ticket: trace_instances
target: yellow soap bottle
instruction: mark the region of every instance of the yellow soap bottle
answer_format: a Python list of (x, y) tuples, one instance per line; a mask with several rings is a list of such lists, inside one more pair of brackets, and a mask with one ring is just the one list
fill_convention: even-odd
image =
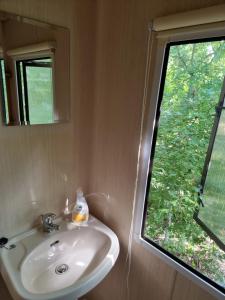
[(76, 224), (77, 225), (83, 225), (87, 223), (89, 216), (89, 209), (85, 198), (81, 189), (78, 189), (76, 194), (77, 194), (76, 198), (76, 202), (72, 212), (72, 222)]

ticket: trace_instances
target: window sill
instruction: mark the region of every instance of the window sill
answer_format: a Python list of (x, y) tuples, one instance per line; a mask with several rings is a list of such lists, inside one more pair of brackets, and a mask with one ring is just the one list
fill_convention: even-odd
[(146, 240), (142, 237), (137, 234), (134, 234), (134, 241), (142, 246), (147, 250), (158, 257), (162, 260), (167, 264), (182, 274), (196, 284), (211, 294), (215, 297), (220, 300), (224, 300), (225, 298), (225, 297), (224, 293), (220, 291), (204, 280), (199, 276), (195, 274), (190, 270), (173, 259), (153, 245), (151, 244)]

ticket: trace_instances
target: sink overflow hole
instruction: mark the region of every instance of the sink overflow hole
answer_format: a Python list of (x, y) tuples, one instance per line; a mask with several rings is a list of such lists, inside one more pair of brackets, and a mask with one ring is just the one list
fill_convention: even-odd
[(54, 242), (50, 244), (50, 248), (51, 247), (59, 243), (59, 240), (58, 240), (54, 241)]
[(58, 265), (55, 269), (55, 273), (59, 275), (61, 275), (66, 272), (68, 271), (69, 267), (67, 264), (60, 264), (62, 265)]

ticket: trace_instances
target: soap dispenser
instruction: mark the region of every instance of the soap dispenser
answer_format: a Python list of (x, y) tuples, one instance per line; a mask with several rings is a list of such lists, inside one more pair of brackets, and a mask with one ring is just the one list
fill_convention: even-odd
[(87, 223), (89, 216), (89, 209), (85, 198), (83, 194), (83, 191), (79, 188), (76, 193), (76, 202), (74, 208), (72, 212), (72, 222), (77, 225), (84, 225)]

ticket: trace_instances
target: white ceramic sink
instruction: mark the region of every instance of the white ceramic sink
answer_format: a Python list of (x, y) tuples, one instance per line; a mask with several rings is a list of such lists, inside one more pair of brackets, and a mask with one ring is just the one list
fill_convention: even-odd
[(106, 276), (113, 266), (118, 256), (119, 250), (119, 244), (116, 235), (107, 227), (95, 218), (91, 216), (87, 226), (74, 227), (68, 231), (66, 223), (61, 222), (59, 231), (48, 234), (36, 229), (17, 236), (9, 241), (9, 244), (15, 244), (16, 248), (10, 250), (4, 249), (0, 249), (1, 272), (10, 292), (14, 299), (19, 300), (23, 299), (30, 300), (58, 299), (59, 300), (73, 300), (85, 294), (93, 288)]

